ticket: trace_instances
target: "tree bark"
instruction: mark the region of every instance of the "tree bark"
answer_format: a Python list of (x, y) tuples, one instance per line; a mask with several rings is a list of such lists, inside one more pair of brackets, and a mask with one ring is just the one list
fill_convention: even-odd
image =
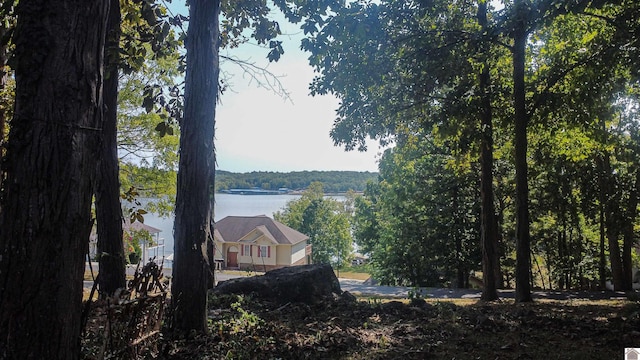
[[(607, 225), (607, 239), (609, 247), (610, 260), (611, 266), (613, 287), (615, 291), (623, 290), (623, 267), (621, 259), (621, 253), (619, 244), (618, 233), (617, 229), (612, 226)], [(607, 212), (606, 216), (612, 217), (612, 213)], [(609, 225), (612, 222), (608, 222)]]
[[(599, 288), (602, 290), (606, 289), (606, 255), (605, 251), (606, 235), (605, 212), (606, 195), (605, 191), (606, 185), (604, 163), (604, 154), (602, 154), (597, 157), (596, 161), (598, 172), (598, 180), (599, 194), (598, 196), (599, 204), (598, 208), (599, 212), (599, 259), (598, 263), (599, 283)], [(603, 134), (605, 133), (604, 124), (603, 125)]]
[(605, 187), (600, 190), (605, 192), (604, 215), (605, 231), (607, 242), (609, 249), (609, 257), (612, 275), (612, 281), (614, 290), (623, 290), (623, 267), (621, 257), (620, 244), (619, 246), (620, 223), (617, 219), (621, 216), (614, 192), (614, 179), (612, 177), (612, 171), (610, 161), (610, 155), (605, 151), (603, 155), (603, 167), (604, 183)]
[(468, 277), (468, 271), (465, 271), (465, 266), (462, 254), (463, 249), (462, 238), (462, 229), (463, 225), (461, 224), (463, 217), (459, 215), (459, 188), (457, 184), (455, 184), (452, 189), (452, 205), (454, 217), (454, 228), (452, 232), (452, 235), (454, 239), (455, 249), (456, 275), (456, 288), (465, 288), (465, 283)]
[[(604, 206), (602, 202), (599, 206), (599, 259), (598, 264), (599, 282), (599, 286), (601, 290), (606, 289), (606, 264), (605, 241), (605, 230), (606, 230), (604, 218)], [(600, 198), (602, 199), (602, 195)]]
[(626, 221), (623, 230), (623, 244), (622, 257), (623, 279), (623, 288), (620, 290), (633, 290), (633, 274), (632, 251), (633, 245), (635, 241), (634, 224), (636, 223), (638, 199), (638, 190), (640, 186), (640, 170), (635, 170), (635, 180), (633, 185), (629, 192), (629, 204), (628, 202)]
[(119, 168), (117, 150), (117, 113), (118, 91), (118, 74), (120, 27), (121, 18), (119, 0), (110, 0), (111, 3), (107, 26), (107, 36), (105, 50), (104, 110), (104, 119), (99, 160), (95, 185), (95, 197), (97, 228), (97, 253), (99, 257), (100, 275), (98, 279), (101, 296), (110, 296), (119, 288), (124, 288), (126, 284), (125, 259), (123, 241), (123, 220), (120, 199)]
[[(8, 57), (7, 50), (7, 44), (1, 42), (0, 47), (0, 91), (4, 91), (7, 83), (8, 75), (6, 71), (6, 65)], [(5, 142), (6, 128), (7, 116), (6, 109), (2, 109), (0, 112), (0, 164), (5, 154)], [(0, 39), (4, 39), (9, 29), (5, 26), (5, 22), (0, 23)], [(0, 191), (3, 187), (2, 185), (4, 178), (4, 174), (3, 169), (0, 165)]]
[(210, 275), (207, 254), (207, 239), (212, 236), (210, 229), (212, 209), (209, 189), (213, 186), (215, 157), (214, 148), (215, 108), (217, 99), (219, 66), (218, 51), (220, 0), (195, 0), (190, 2), (190, 19), (186, 42), (187, 64), (185, 83), (185, 113), (181, 128), (179, 169), (177, 183), (176, 212), (174, 231), (175, 240), (172, 295), (173, 317), (173, 328), (178, 331), (189, 331), (206, 332), (206, 304), (207, 286)]
[(95, 172), (102, 112), (102, 66), (108, 1), (64, 0), (33, 0), (20, 2), (17, 8), (18, 21), (14, 36), (16, 64), (16, 100), (5, 164), (6, 180), (1, 199), (3, 211), (0, 215), (0, 337), (0, 356), (13, 359), (78, 359), (80, 354), (80, 345), (83, 278), (91, 221), (92, 179)]
[[(490, 70), (487, 60), (486, 48), (489, 44), (482, 44), (485, 49), (483, 55), (484, 63), (480, 76), (479, 85), (482, 98), (480, 114), (481, 120), (481, 149), (480, 153), (481, 173), (481, 239), (482, 247), (483, 287), (481, 299), (487, 301), (498, 300), (496, 272), (499, 267), (499, 261), (497, 245), (497, 226), (495, 212), (493, 189), (493, 141), (492, 114), (490, 88)], [(484, 32), (487, 31), (487, 5), (485, 1), (478, 1), (478, 21)]]
[(524, 5), (522, 1), (517, 1), (515, 5), (517, 16), (521, 18), (513, 33), (514, 42), (513, 49), (513, 70), (515, 122), (515, 139), (514, 143), (515, 153), (516, 188), (516, 272), (515, 276), (516, 284), (515, 298), (516, 302), (532, 302), (531, 292), (530, 275), (531, 264), (530, 255), (530, 242), (529, 225), (528, 192), (527, 137), (527, 131), (528, 115), (526, 111), (525, 76), (525, 53), (527, 37)]

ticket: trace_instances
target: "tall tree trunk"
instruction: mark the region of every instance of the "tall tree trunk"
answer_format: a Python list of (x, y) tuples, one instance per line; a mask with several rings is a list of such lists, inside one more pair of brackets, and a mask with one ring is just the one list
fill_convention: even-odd
[[(496, 235), (498, 243), (498, 259), (502, 258), (505, 254), (504, 235), (504, 215), (506, 206), (505, 199), (498, 196), (496, 198), (497, 203), (496, 224)], [(505, 288), (507, 281), (505, 274), (501, 266), (497, 270), (496, 278), (497, 288), (501, 289)]]
[(526, 111), (525, 72), (525, 57), (526, 43), (528, 35), (526, 31), (526, 10), (523, 1), (519, 0), (515, 4), (517, 16), (521, 19), (513, 33), (514, 40), (513, 51), (513, 68), (515, 123), (515, 139), (514, 143), (515, 153), (516, 188), (516, 272), (515, 276), (516, 284), (515, 298), (516, 302), (532, 302), (531, 292), (530, 275), (531, 264), (530, 255), (530, 245), (528, 195), (527, 135), (528, 115)]
[(637, 217), (638, 195), (639, 197), (638, 190), (640, 186), (640, 170), (635, 170), (635, 180), (633, 185), (629, 192), (629, 200), (625, 222), (623, 229), (623, 247), (622, 254), (623, 288), (620, 290), (633, 290), (633, 274), (632, 251), (633, 245), (635, 242), (635, 237), (634, 226)]
[(210, 229), (212, 209), (209, 189), (213, 186), (215, 160), (214, 147), (215, 110), (218, 92), (218, 80), (219, 68), (218, 49), (220, 0), (195, 0), (190, 2), (190, 19), (186, 42), (187, 64), (185, 83), (185, 113), (181, 128), (179, 169), (178, 174), (174, 234), (175, 240), (172, 295), (173, 317), (174, 330), (183, 331), (194, 330), (200, 332), (206, 332), (206, 304), (207, 286), (210, 275), (207, 254), (207, 239), (212, 236)]
[[(618, 230), (613, 226), (609, 226), (613, 221), (607, 223), (607, 239), (609, 247), (610, 259), (612, 275), (612, 279), (614, 290), (618, 291), (624, 289), (623, 280), (623, 265), (621, 259), (621, 253), (619, 243), (618, 234)], [(606, 217), (613, 217), (612, 213), (607, 212)]]
[[(562, 233), (559, 229), (557, 232), (557, 246), (559, 262), (563, 265), (565, 262), (565, 257), (563, 243), (562, 245), (563, 239)], [(558, 279), (558, 286), (559, 290), (563, 290), (565, 287), (564, 266), (558, 267), (557, 273)]]
[(123, 220), (120, 199), (119, 168), (117, 150), (117, 116), (119, 45), (121, 18), (119, 0), (110, 0), (110, 11), (107, 26), (107, 37), (105, 50), (104, 119), (100, 154), (95, 183), (95, 195), (97, 226), (97, 254), (99, 254), (100, 275), (98, 280), (101, 296), (110, 296), (118, 289), (126, 286), (125, 259), (123, 241)]
[(16, 63), (16, 100), (4, 170), (7, 176), (2, 195), (2, 212), (0, 216), (0, 327), (0, 354), (11, 359), (78, 359), (80, 354), (81, 314), (84, 266), (91, 226), (92, 179), (95, 171), (102, 112), (102, 66), (108, 1), (66, 0), (33, 0), (20, 2), (17, 8), (18, 21), (14, 36)]
[(609, 249), (609, 258), (611, 266), (612, 278), (613, 286), (615, 290), (623, 290), (623, 267), (621, 257), (621, 252), (619, 242), (620, 226), (619, 217), (621, 216), (616, 198), (614, 183), (615, 179), (612, 178), (612, 171), (610, 161), (610, 155), (605, 151), (603, 155), (603, 173), (605, 181), (605, 187), (599, 191), (605, 191), (604, 216), (605, 232)]
[(605, 239), (606, 241), (605, 232), (606, 228), (604, 218), (604, 204), (600, 204), (599, 209), (599, 258), (598, 266), (599, 282), (599, 286), (602, 291), (606, 288), (606, 266)]
[[(8, 59), (7, 48), (7, 44), (4, 43), (0, 43), (0, 91), (4, 91), (6, 86), (8, 77), (6, 65)], [(0, 164), (5, 153), (5, 143), (6, 127), (7, 117), (6, 108), (0, 109)], [(0, 40), (4, 39), (9, 29), (5, 25), (4, 20), (0, 25)], [(4, 177), (3, 169), (0, 165), (0, 189), (1, 191)]]
[[(487, 61), (489, 42), (483, 42), (483, 65), (479, 81), (479, 85), (482, 98), (480, 114), (481, 120), (481, 149), (480, 153), (481, 173), (481, 238), (482, 248), (483, 288), (481, 299), (487, 301), (498, 300), (496, 276), (499, 272), (499, 260), (497, 242), (497, 224), (495, 214), (493, 187), (493, 139), (492, 116), (490, 85), (490, 69)], [(479, 0), (477, 18), (483, 30), (483, 34), (487, 32), (487, 3)]]
[(606, 289), (606, 261), (605, 246), (606, 235), (605, 212), (606, 193), (605, 192), (606, 183), (605, 179), (604, 160), (604, 155), (600, 155), (597, 159), (598, 172), (599, 202), (599, 260), (598, 264), (599, 284), (599, 288), (602, 290)]
[(209, 230), (210, 232), (209, 237), (207, 240), (207, 257), (209, 260), (209, 270), (210, 274), (209, 278), (208, 289), (211, 289), (216, 286), (215, 272), (216, 268), (215, 258), (216, 254), (215, 243), (213, 236), (215, 228), (215, 168), (211, 169), (211, 174), (209, 194), (210, 208), (211, 206), (212, 212), (210, 218)]
[(462, 253), (463, 247), (461, 230), (464, 225), (461, 224), (463, 217), (458, 215), (459, 213), (459, 187), (456, 183), (452, 189), (452, 208), (454, 216), (454, 228), (453, 233), (456, 255), (455, 254), (456, 270), (456, 288), (464, 288), (465, 284), (465, 277), (469, 277), (465, 269)]

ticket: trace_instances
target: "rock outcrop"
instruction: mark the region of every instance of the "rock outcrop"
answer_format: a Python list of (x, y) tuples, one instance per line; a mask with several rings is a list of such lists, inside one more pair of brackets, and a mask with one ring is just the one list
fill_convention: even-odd
[(330, 265), (326, 264), (313, 264), (281, 268), (267, 272), (263, 275), (243, 278), (231, 279), (220, 283), (212, 290), (216, 293), (223, 294), (252, 294), (257, 297), (282, 303), (293, 302), (300, 302), (311, 304), (342, 294), (339, 282)]

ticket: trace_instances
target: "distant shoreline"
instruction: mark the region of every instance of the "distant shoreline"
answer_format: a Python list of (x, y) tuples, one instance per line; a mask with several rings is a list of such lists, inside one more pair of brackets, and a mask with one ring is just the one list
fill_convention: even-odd
[[(283, 195), (288, 195), (299, 196), (303, 194), (305, 190), (294, 190), (296, 191), (291, 191), (284, 193), (269, 192), (265, 191), (264, 193), (258, 193), (254, 192), (248, 193), (233, 192), (223, 191), (219, 191), (215, 194), (238, 195), (245, 196), (268, 195), (266, 196)], [(348, 192), (325, 192), (323, 196), (346, 196)], [(354, 191), (354, 193), (360, 195), (364, 193), (361, 191)]]

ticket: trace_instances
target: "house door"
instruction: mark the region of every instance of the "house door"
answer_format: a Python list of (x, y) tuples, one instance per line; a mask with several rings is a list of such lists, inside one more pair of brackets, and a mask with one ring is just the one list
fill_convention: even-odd
[(237, 268), (238, 266), (238, 260), (237, 258), (238, 254), (238, 250), (236, 247), (232, 246), (228, 249), (227, 256), (227, 267), (230, 268)]

